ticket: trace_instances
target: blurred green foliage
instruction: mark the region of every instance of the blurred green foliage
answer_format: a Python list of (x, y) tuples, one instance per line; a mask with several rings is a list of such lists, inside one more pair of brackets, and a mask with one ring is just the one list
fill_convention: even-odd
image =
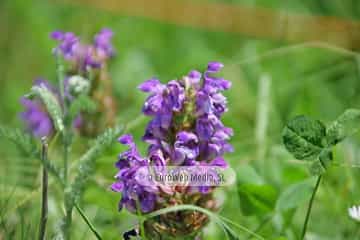
[[(262, 54), (280, 47), (287, 48), (286, 43), (270, 41), (266, 39), (252, 39), (245, 36), (219, 32), (210, 32), (195, 28), (177, 26), (163, 22), (152, 21), (138, 17), (124, 16), (98, 10), (87, 6), (77, 7), (44, 1), (2, 0), (0, 4), (0, 70), (1, 74), (0, 103), (0, 124), (12, 127), (22, 127), (17, 114), (22, 110), (18, 99), (29, 91), (33, 80), (39, 76), (54, 82), (56, 77), (55, 62), (51, 52), (55, 44), (49, 37), (49, 33), (56, 29), (75, 32), (88, 40), (104, 25), (115, 31), (114, 44), (118, 52), (110, 67), (114, 93), (118, 102), (118, 123), (131, 123), (140, 116), (142, 103), (145, 96), (137, 90), (137, 84), (156, 75), (163, 81), (180, 77), (192, 69), (203, 70), (208, 61), (215, 60), (225, 63), (224, 76), (233, 82), (233, 88), (228, 92), (229, 112), (225, 114), (225, 124), (233, 128), (235, 133), (232, 142), (236, 152), (227, 155), (227, 159), (238, 174), (239, 184), (218, 190), (218, 196), (224, 202), (220, 214), (258, 233), (268, 239), (284, 236), (288, 239), (297, 239), (300, 233), (307, 205), (302, 200), (297, 209), (279, 211), (273, 199), (285, 191), (289, 192), (293, 185), (306, 180), (310, 175), (305, 164), (294, 160), (281, 144), (281, 130), (287, 120), (298, 114), (305, 114), (326, 122), (333, 120), (347, 108), (360, 108), (359, 59), (328, 49), (321, 49), (301, 47), (261, 59)], [(330, 240), (360, 239), (360, 235), (354, 236), (360, 227), (347, 216), (347, 208), (353, 204), (360, 204), (358, 185), (360, 178), (359, 139), (355, 136), (337, 146), (334, 153), (334, 164), (324, 176), (324, 180), (315, 201), (309, 225), (309, 239)], [(39, 162), (19, 155), (15, 146), (0, 138), (0, 239), (34, 239), (36, 235), (40, 201)], [(119, 239), (122, 233), (136, 225), (136, 218), (123, 211), (118, 213), (116, 205), (121, 196), (110, 191), (109, 187), (116, 172), (114, 164), (122, 147), (118, 145), (98, 161), (96, 170), (82, 200), (82, 206), (90, 219), (106, 239)], [(266, 7), (297, 13), (340, 16), (347, 18), (358, 18), (360, 14), (358, 1), (325, 1), (233, 0), (217, 1)], [(255, 140), (259, 79), (266, 74), (271, 77), (270, 101), (265, 103), (269, 110), (266, 133), (261, 144)], [(56, 224), (63, 212), (59, 187), (52, 183), (50, 190), (50, 216), (49, 233), (56, 231)], [(74, 214), (74, 239), (94, 239), (79, 216)], [(222, 232), (211, 223), (205, 231), (206, 239), (220, 239)], [(140, 119), (140, 124), (135, 125), (131, 130), (139, 143), (146, 121)], [(75, 160), (84, 152), (85, 146), (82, 139), (76, 139), (76, 149), (71, 158)], [(265, 150), (264, 160), (258, 158), (259, 147)], [(264, 199), (257, 193), (267, 191), (268, 199)], [(246, 239), (248, 234), (239, 231), (240, 239)], [(56, 157), (56, 147), (50, 153)], [(146, 145), (140, 143), (143, 152)]]

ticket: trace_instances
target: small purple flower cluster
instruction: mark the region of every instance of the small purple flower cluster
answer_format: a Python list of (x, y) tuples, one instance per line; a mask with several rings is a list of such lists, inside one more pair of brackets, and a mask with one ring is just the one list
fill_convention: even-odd
[(115, 54), (114, 48), (111, 43), (113, 33), (110, 29), (104, 28), (99, 33), (95, 35), (93, 44), (89, 45), (81, 43), (80, 38), (73, 33), (69, 32), (55, 31), (51, 33), (51, 37), (59, 42), (59, 44), (54, 50), (56, 54), (61, 54), (65, 59), (74, 63), (78, 68), (82, 70), (86, 70), (89, 68), (100, 68), (104, 62)]
[[(54, 50), (56, 54), (61, 54), (65, 59), (70, 61), (75, 64), (76, 69), (85, 70), (97, 68), (101, 68), (105, 61), (114, 55), (115, 51), (111, 43), (113, 33), (110, 29), (104, 28), (94, 37), (94, 43), (91, 45), (85, 45), (81, 43), (79, 38), (73, 32), (68, 32), (56, 31), (52, 32), (51, 37), (59, 42), (59, 44)], [(28, 130), (36, 137), (51, 136), (55, 130), (52, 120), (43, 103), (38, 99), (28, 99), (24, 97), (21, 98), (21, 102), (25, 109), (25, 111), (21, 113), (21, 118), (25, 123)], [(54, 87), (46, 80), (36, 80), (33, 86), (41, 86), (46, 88), (52, 92), (62, 107), (68, 102), (74, 101), (75, 97), (70, 91), (71, 83), (70, 81), (73, 76), (69, 75), (65, 76), (64, 83), (65, 95), (63, 100), (60, 96), (59, 90)], [(73, 127), (78, 129), (82, 126), (83, 122), (81, 114), (80, 114), (73, 120)], [(75, 76), (76, 84), (84, 86), (84, 82), (89, 81), (85, 78)]]
[[(209, 166), (228, 167), (223, 157), (225, 153), (234, 150), (228, 142), (233, 133), (232, 129), (225, 127), (221, 121), (222, 114), (227, 111), (227, 101), (221, 92), (230, 88), (232, 83), (222, 78), (213, 76), (220, 71), (223, 65), (217, 62), (210, 62), (204, 75), (197, 71), (192, 71), (186, 76), (179, 80), (173, 80), (166, 84), (162, 84), (156, 79), (150, 79), (139, 86), (140, 90), (150, 94), (146, 100), (142, 110), (145, 115), (151, 116), (152, 120), (148, 124), (142, 140), (149, 144), (147, 158), (142, 158), (138, 152), (131, 136), (125, 135), (119, 139), (120, 143), (128, 145), (130, 149), (120, 155), (116, 167), (120, 170), (116, 176), (117, 181), (112, 185), (112, 189), (117, 192), (122, 192), (122, 198), (119, 204), (119, 210), (124, 206), (130, 211), (134, 212), (139, 203), (142, 212), (148, 212), (155, 209), (157, 202), (165, 201), (161, 197), (162, 193), (173, 194), (175, 190), (155, 186), (151, 189), (145, 187), (133, 177), (138, 168), (145, 166)], [(200, 187), (195, 190), (189, 187), (187, 194), (198, 192), (204, 194), (211, 193), (212, 187)]]

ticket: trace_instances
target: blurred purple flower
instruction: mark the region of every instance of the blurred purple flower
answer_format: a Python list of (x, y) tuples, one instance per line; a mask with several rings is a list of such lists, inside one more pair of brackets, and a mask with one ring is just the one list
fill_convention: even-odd
[(115, 53), (114, 49), (111, 42), (113, 36), (113, 32), (111, 30), (107, 28), (103, 28), (96, 36), (95, 34), (94, 42), (94, 46), (97, 52), (97, 56), (102, 59), (104, 59), (112, 57)]
[[(50, 137), (54, 132), (54, 126), (50, 116), (46, 110), (44, 104), (38, 99), (29, 99), (22, 97), (20, 101), (25, 109), (24, 111), (20, 113), (20, 117), (24, 122), (28, 131), (29, 131), (36, 137), (40, 138), (45, 136)], [(41, 79), (37, 79), (34, 84), (36, 86), (44, 86), (56, 95), (58, 95), (54, 87), (50, 85), (50, 83), (45, 80)]]
[[(39, 98), (30, 99), (23, 97), (19, 100), (25, 109), (24, 111), (20, 113), (20, 117), (25, 124), (27, 130), (31, 132), (34, 136), (40, 138), (45, 136), (50, 137), (55, 131), (54, 125), (50, 116), (43, 102)], [(61, 107), (64, 103), (63, 100), (60, 96), (59, 90), (52, 85), (46, 80), (42, 79), (35, 79), (33, 86), (40, 86), (44, 87), (50, 91), (58, 101)], [(80, 112), (73, 121), (72, 126), (77, 129), (81, 127), (84, 122)], [(65, 97), (72, 101), (73, 97), (70, 98), (70, 95), (67, 90), (67, 78), (64, 82), (65, 88)]]
[(114, 50), (111, 41), (113, 34), (110, 29), (104, 28), (99, 33), (95, 35), (93, 44), (83, 44), (80, 40), (74, 33), (70, 32), (55, 31), (51, 33), (50, 37), (59, 42), (59, 44), (54, 50), (55, 54), (60, 54), (67, 60), (72, 62), (81, 70), (86, 70), (89, 68), (100, 68), (105, 61), (110, 58), (114, 55)]
[(51, 33), (51, 36), (55, 41), (56, 39), (59, 43), (58, 47), (54, 49), (55, 52), (64, 56), (64, 58), (68, 60), (74, 58), (75, 56), (76, 49), (79, 45), (79, 39), (74, 33), (70, 32), (55, 31)]

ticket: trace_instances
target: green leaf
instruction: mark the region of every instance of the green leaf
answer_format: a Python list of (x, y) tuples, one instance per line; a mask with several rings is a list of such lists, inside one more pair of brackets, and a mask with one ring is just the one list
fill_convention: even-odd
[(80, 158), (79, 163), (78, 172), (67, 193), (67, 208), (72, 208), (78, 199), (81, 195), (84, 187), (89, 178), (91, 177), (94, 170), (94, 166), (96, 161), (103, 152), (114, 143), (114, 141), (122, 132), (124, 128), (122, 127), (112, 128), (108, 129), (101, 135), (96, 139), (92, 147)]
[(285, 191), (281, 193), (276, 204), (276, 210), (279, 211), (285, 211), (290, 209), (295, 208), (310, 200), (311, 195), (315, 184), (316, 179), (317, 178), (313, 177), (308, 179), (301, 182), (299, 182), (289, 186)]
[(0, 137), (3, 138), (7, 139), (15, 144), (18, 148), (25, 156), (32, 157), (39, 157), (39, 152), (32, 136), (23, 132), (22, 131), (18, 129), (14, 129), (2, 126), (0, 126)]
[(285, 127), (282, 135), (284, 144), (287, 149), (296, 159), (303, 160), (313, 160), (317, 158), (321, 152), (323, 148), (323, 142), (325, 141), (326, 129), (324, 125), (319, 121), (313, 120), (304, 116), (298, 116), (291, 120)]
[(32, 93), (41, 99), (44, 104), (45, 104), (46, 108), (52, 119), (56, 129), (61, 133), (64, 129), (63, 118), (63, 114), (62, 109), (55, 95), (44, 86), (39, 85), (41, 86), (36, 86), (32, 87)]
[(277, 193), (275, 189), (270, 185), (264, 185), (246, 184), (242, 184), (238, 186), (238, 192), (240, 200), (241, 205), (240, 206), (244, 215), (265, 214), (272, 211), (275, 206), (277, 197)]
[(30, 135), (25, 133), (18, 129), (13, 129), (1, 126), (0, 127), (0, 137), (5, 138), (14, 143), (18, 148), (18, 149), (24, 156), (29, 157), (33, 157), (41, 161), (41, 162), (46, 169), (57, 178), (61, 180), (58, 168), (51, 162), (48, 160), (43, 160), (40, 156), (40, 152), (38, 149), (38, 147), (35, 142), (33, 137)]
[(360, 110), (356, 109), (348, 109), (336, 120), (328, 127), (327, 131), (327, 135), (326, 137), (328, 145), (335, 145), (345, 139), (345, 138), (350, 136), (356, 133), (360, 128)]

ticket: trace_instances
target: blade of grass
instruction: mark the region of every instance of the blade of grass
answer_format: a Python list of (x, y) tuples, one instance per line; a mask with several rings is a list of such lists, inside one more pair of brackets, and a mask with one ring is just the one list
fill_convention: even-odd
[(96, 229), (92, 223), (90, 221), (81, 208), (76, 204), (75, 203), (75, 207), (80, 215), (87, 225), (91, 231), (95, 236), (98, 240), (102, 240), (102, 238), (100, 234)]
[(230, 222), (235, 226), (244, 231), (248, 233), (250, 233), (256, 238), (262, 240), (264, 240), (264, 238), (254, 233), (250, 230), (245, 227), (233, 222), (230, 220), (226, 218), (212, 212), (208, 210), (197, 206), (183, 204), (185, 205), (179, 205), (162, 209), (153, 212), (145, 215), (143, 215), (144, 219), (144, 220), (158, 216), (164, 214), (171, 212), (185, 210), (191, 210), (201, 212), (207, 215), (211, 219), (216, 222), (219, 226), (221, 226), (227, 236), (230, 233), (234, 235), (236, 238), (236, 236), (233, 230), (229, 227), (225, 221)]

